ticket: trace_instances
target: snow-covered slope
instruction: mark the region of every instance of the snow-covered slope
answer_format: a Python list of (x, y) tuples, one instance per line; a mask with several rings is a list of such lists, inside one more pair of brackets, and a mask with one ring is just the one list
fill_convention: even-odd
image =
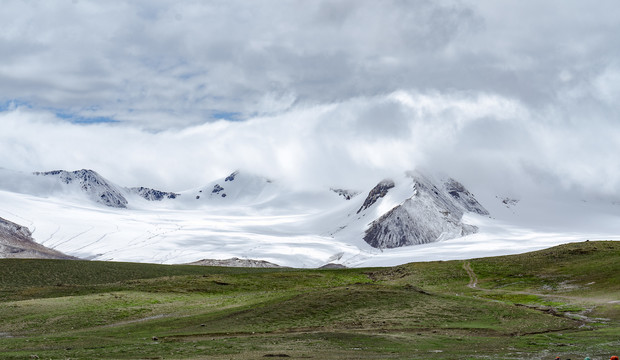
[[(145, 187), (133, 187), (129, 188), (121, 187), (109, 181), (93, 170), (82, 169), (70, 172), (63, 170), (57, 170), (45, 172), (35, 172), (33, 175), (46, 178), (52, 182), (56, 186), (48, 187), (46, 195), (58, 195), (58, 193), (69, 193), (75, 196), (83, 195), (95, 202), (109, 207), (120, 208), (126, 208), (128, 204), (128, 198), (136, 195), (140, 198), (150, 201), (160, 201), (166, 199), (174, 199), (181, 194), (171, 192), (167, 192)], [(21, 177), (26, 178), (27, 174), (22, 174)], [(29, 178), (26, 182), (32, 182)], [(8, 172), (4, 170), (5, 175)], [(36, 192), (41, 194), (41, 191)]]
[[(601, 200), (584, 201), (569, 194), (548, 198), (486, 193), (475, 196), (456, 180), (413, 173), (393, 177), (373, 189), (325, 189), (301, 191), (289, 188), (278, 181), (240, 171), (195, 189), (175, 192), (131, 191), (96, 176), (75, 176), (67, 185), (60, 174), (45, 176), (0, 170), (0, 217), (27, 227), (37, 242), (67, 254), (87, 259), (165, 263), (188, 263), (203, 259), (255, 259), (292, 267), (318, 267), (328, 263), (336, 263), (348, 266), (394, 265), (413, 261), (462, 258), (523, 252), (570, 241), (620, 238), (620, 206)], [(112, 207), (101, 201), (100, 190), (116, 190), (126, 200), (125, 207)], [(392, 248), (386, 242), (404, 238), (410, 240), (399, 244), (423, 243), (419, 245)], [(379, 248), (372, 247), (365, 239), (378, 232)], [(95, 179), (87, 185), (85, 190), (81, 179)], [(416, 233), (426, 234), (416, 239)]]
[(161, 201), (165, 199), (176, 199), (177, 196), (181, 195), (173, 192), (167, 192), (145, 187), (134, 187), (125, 189), (130, 193), (135, 194), (149, 201)]
[[(364, 236), (364, 240), (375, 248), (392, 248), (430, 243), (441, 240), (454, 238), (476, 233), (477, 227), (463, 223), (461, 220), (465, 211), (474, 211), (479, 214), (484, 215), (489, 214), (462, 185), (452, 179), (443, 182), (438, 186), (422, 174), (412, 173), (408, 175), (412, 180), (413, 195), (371, 223)], [(372, 190), (368, 199), (375, 198)]]
[(273, 183), (273, 181), (264, 177), (239, 171), (235, 171), (226, 177), (212, 182), (199, 188), (181, 192), (182, 197), (186, 202), (190, 202), (196, 205), (214, 205), (218, 204), (239, 205), (251, 205), (263, 203), (270, 200), (278, 194), (278, 188)]
[(96, 172), (91, 170), (84, 169), (71, 172), (62, 170), (58, 170), (46, 172), (35, 172), (34, 175), (52, 177), (56, 178), (62, 183), (68, 186), (80, 189), (94, 201), (110, 207), (125, 208), (128, 202), (123, 195), (122, 190), (109, 182)]

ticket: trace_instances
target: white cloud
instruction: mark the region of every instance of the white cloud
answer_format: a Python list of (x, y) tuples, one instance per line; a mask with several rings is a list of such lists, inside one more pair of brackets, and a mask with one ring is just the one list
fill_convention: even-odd
[(167, 190), (180, 190), (201, 185), (237, 169), (243, 169), (278, 179), (293, 186), (308, 187), (340, 186), (365, 189), (387, 176), (418, 167), (424, 167), (442, 171), (478, 188), (490, 187), (504, 192), (512, 189), (547, 192), (558, 186), (601, 194), (614, 194), (620, 190), (620, 171), (611, 166), (620, 150), (620, 130), (612, 130), (609, 121), (564, 123), (560, 129), (553, 118), (563, 113), (546, 111), (533, 112), (518, 101), (483, 93), (424, 94), (413, 91), (400, 91), (384, 96), (355, 98), (344, 102), (293, 109), (278, 115), (254, 118), (241, 122), (220, 121), (182, 129), (152, 132), (117, 124), (77, 125), (58, 120), (51, 114), (21, 108), (0, 114), (0, 121), (6, 129), (0, 135), (0, 166), (23, 171), (92, 168), (121, 185), (158, 187)]
[[(519, 176), (530, 178), (522, 183), (538, 187), (540, 181), (610, 194), (620, 190), (620, 173), (612, 165), (620, 147), (617, 120), (619, 46), (615, 46), (620, 27), (615, 1), (580, 2), (576, 1), (396, 1), (218, 1), (212, 2), (159, 0), (144, 2), (106, 1), (4, 1), (0, 15), (0, 122), (0, 166), (27, 171), (34, 170), (92, 168), (122, 184), (156, 186), (175, 190), (198, 185), (240, 167), (300, 184), (366, 186), (388, 174), (420, 165), (434, 167), (473, 182), (508, 184)], [(75, 125), (70, 120), (93, 118), (119, 120), (114, 124)], [(11, 101), (22, 107), (13, 110)]]

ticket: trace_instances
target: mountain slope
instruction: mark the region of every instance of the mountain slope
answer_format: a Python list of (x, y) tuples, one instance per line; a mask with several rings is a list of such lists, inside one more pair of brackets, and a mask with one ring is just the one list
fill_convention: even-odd
[(278, 188), (270, 179), (260, 176), (240, 171), (236, 171), (221, 179), (213, 181), (199, 188), (181, 192), (186, 204), (194, 206), (199, 205), (248, 205), (262, 203), (267, 201), (278, 195)]
[(145, 187), (134, 187), (125, 189), (129, 192), (135, 194), (149, 201), (160, 201), (166, 199), (176, 199), (180, 194), (172, 192), (167, 192)]
[(111, 207), (122, 208), (126, 208), (127, 201), (123, 194), (122, 190), (105, 179), (93, 170), (81, 169), (83, 170), (71, 171), (59, 170), (44, 172), (35, 172), (34, 174), (40, 176), (46, 176), (58, 178), (62, 183), (79, 189), (89, 196), (93, 200), (98, 203)]
[[(488, 213), (462, 185), (453, 179), (449, 179), (438, 186), (422, 174), (412, 173), (408, 175), (413, 181), (413, 195), (402, 203), (372, 222), (364, 234), (364, 239), (367, 243), (376, 248), (392, 248), (430, 243), (436, 241), (464, 236), (475, 233), (478, 229), (473, 225), (464, 224), (461, 220), (465, 211), (472, 211), (481, 215), (488, 215)], [(386, 192), (390, 189), (383, 182), (372, 190), (360, 211), (376, 198), (376, 189), (380, 188)], [(391, 187), (395, 186), (390, 182)]]
[[(0, 260), (0, 358), (5, 359), (65, 359), (69, 356), (76, 359), (161, 358), (163, 353), (174, 352), (174, 358), (217, 359), (311, 358), (318, 359), (533, 359), (592, 357), (605, 360), (617, 350), (620, 316), (617, 305), (620, 301), (620, 242), (599, 242), (591, 241), (560, 246), (535, 253), (460, 261), (426, 261), (377, 269), (302, 270), (288, 269), (200, 267), (90, 261)], [(472, 277), (479, 279), (477, 287), (468, 287)]]
[(35, 258), (58, 259), (70, 259), (73, 258), (52, 249), (47, 248), (35, 242), (29, 229), (25, 227), (1, 218), (0, 219), (0, 258)]

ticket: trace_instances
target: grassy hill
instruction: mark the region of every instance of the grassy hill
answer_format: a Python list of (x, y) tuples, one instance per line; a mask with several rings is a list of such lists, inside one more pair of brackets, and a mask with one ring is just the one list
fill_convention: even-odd
[(270, 357), (320, 359), (483, 359), (582, 358), (586, 356), (605, 359), (620, 350), (620, 242), (602, 241), (568, 244), (541, 251), (518, 255), (457, 261), (414, 263), (391, 268), (322, 270), (228, 268), (55, 260), (0, 259), (0, 359), (26, 359), (33, 355), (47, 359), (259, 359)]

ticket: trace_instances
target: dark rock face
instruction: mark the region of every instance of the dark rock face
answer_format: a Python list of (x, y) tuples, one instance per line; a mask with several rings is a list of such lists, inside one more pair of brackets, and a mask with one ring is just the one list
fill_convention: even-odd
[(341, 189), (331, 188), (330, 190), (334, 192), (340, 196), (341, 196), (346, 199), (344, 200), (349, 200), (359, 194), (359, 192), (349, 191), (351, 190)]
[(374, 204), (379, 199), (383, 197), (387, 194), (389, 190), (395, 186), (394, 182), (388, 179), (384, 180), (374, 187), (369, 193), (363, 204), (357, 212), (358, 214), (362, 211), (365, 210)]
[(225, 189), (218, 184), (217, 184), (215, 185), (214, 186), (214, 187), (212, 191), (212, 194), (218, 194), (224, 190)]
[(31, 232), (27, 228), (4, 219), (0, 217), (0, 258), (40, 258), (63, 259), (76, 259), (71, 257), (37, 243), (33, 240)]
[(61, 182), (67, 184), (78, 183), (82, 191), (88, 194), (97, 202), (110, 207), (122, 208), (126, 208), (127, 201), (120, 190), (111, 184), (97, 173), (91, 170), (84, 169), (71, 172), (62, 170), (58, 170), (46, 172), (35, 172), (34, 175), (45, 176), (53, 176), (59, 178)]
[(414, 195), (379, 218), (371, 223), (364, 236), (364, 240), (370, 245), (376, 248), (392, 248), (430, 243), (443, 239), (456, 238), (477, 232), (477, 227), (462, 223), (461, 219), (465, 211), (471, 211), (483, 215), (489, 214), (462, 185), (452, 179), (445, 184), (442, 189), (421, 175), (414, 175)]
[(446, 190), (458, 204), (460, 204), (465, 210), (476, 213), (482, 215), (489, 215), (489, 213), (462, 184), (455, 180), (451, 178), (445, 182), (444, 186)]
[[(501, 198), (501, 202), (508, 208), (510, 208), (516, 206), (519, 202), (519, 200), (517, 199), (506, 197), (505, 198)], [(497, 195), (496, 198), (499, 198)]]
[(225, 178), (225, 182), (231, 181), (231, 182), (235, 180), (235, 178), (239, 173), (239, 171), (236, 171), (232, 173), (227, 177)]
[(137, 194), (147, 200), (152, 201), (160, 201), (164, 199), (174, 199), (181, 195), (176, 193), (170, 192), (166, 192), (149, 188), (141, 187), (135, 187), (127, 189), (131, 192)]

